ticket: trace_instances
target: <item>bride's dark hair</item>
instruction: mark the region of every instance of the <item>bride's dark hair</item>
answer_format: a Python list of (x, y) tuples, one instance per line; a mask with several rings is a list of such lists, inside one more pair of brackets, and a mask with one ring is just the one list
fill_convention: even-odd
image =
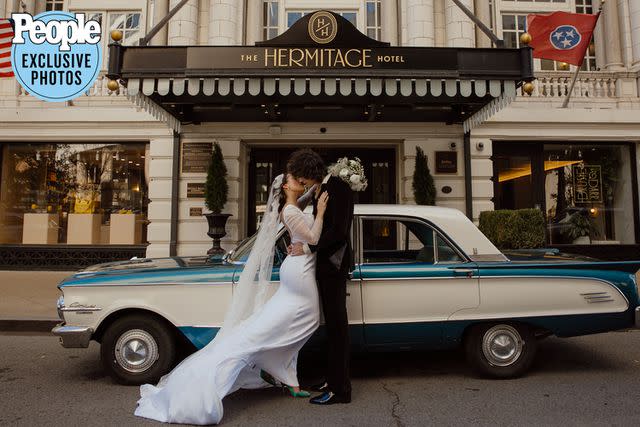
[(285, 205), (287, 197), (285, 191), (283, 187), (286, 183), (286, 174), (280, 189), (280, 191), (278, 195), (278, 203), (279, 201), (278, 210), (278, 214), (282, 214), (281, 213)]

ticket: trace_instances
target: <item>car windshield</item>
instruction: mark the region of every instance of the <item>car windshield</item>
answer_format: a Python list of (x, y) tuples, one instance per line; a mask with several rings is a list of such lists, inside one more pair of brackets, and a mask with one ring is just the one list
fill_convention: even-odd
[[(254, 245), (257, 235), (257, 233), (252, 236), (242, 241), (231, 254), (227, 259), (227, 262), (234, 263), (245, 263)], [(281, 254), (283, 259), (286, 255), (286, 246), (288, 243), (288, 235), (284, 236), (284, 226), (279, 225), (278, 235), (276, 243), (276, 258), (274, 261), (274, 265), (278, 265), (278, 258)], [(281, 253), (284, 247), (284, 254)]]

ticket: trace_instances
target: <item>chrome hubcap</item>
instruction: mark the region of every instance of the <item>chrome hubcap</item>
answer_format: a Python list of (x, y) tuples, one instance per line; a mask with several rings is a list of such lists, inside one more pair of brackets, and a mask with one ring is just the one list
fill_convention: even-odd
[(137, 329), (127, 331), (117, 340), (115, 348), (115, 359), (120, 366), (127, 371), (133, 373), (138, 373), (146, 371), (159, 357), (158, 347), (154, 338), (146, 331)]
[(491, 328), (483, 335), (482, 348), (484, 356), (491, 365), (504, 367), (512, 364), (519, 359), (523, 349), (524, 344), (520, 335), (516, 329), (508, 325), (498, 325)]

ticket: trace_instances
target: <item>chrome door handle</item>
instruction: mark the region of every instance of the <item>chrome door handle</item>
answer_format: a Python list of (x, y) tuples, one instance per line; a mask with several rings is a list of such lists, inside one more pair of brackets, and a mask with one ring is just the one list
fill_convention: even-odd
[(460, 276), (464, 275), (470, 278), (473, 277), (474, 273), (474, 271), (473, 269), (461, 268), (454, 268), (453, 271), (455, 276)]

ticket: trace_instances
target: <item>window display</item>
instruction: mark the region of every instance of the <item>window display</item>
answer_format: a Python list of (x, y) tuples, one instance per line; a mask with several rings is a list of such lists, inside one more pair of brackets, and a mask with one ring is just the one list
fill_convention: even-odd
[(623, 243), (634, 243), (634, 228), (632, 187), (628, 147), (612, 145), (563, 145), (552, 144), (544, 146), (544, 161), (547, 226), (550, 243), (556, 244)]
[(545, 214), (547, 225), (547, 241), (550, 245), (567, 244), (635, 244), (634, 186), (632, 168), (633, 154), (629, 145), (604, 143), (565, 143), (495, 142), (494, 147), (494, 197), (495, 209), (513, 209), (534, 208), (541, 209)]
[[(20, 144), (3, 144), (0, 195), (0, 244), (124, 244), (141, 244), (146, 240), (145, 235), (148, 199), (147, 194), (147, 147), (143, 144)], [(130, 215), (121, 220), (116, 215)]]

